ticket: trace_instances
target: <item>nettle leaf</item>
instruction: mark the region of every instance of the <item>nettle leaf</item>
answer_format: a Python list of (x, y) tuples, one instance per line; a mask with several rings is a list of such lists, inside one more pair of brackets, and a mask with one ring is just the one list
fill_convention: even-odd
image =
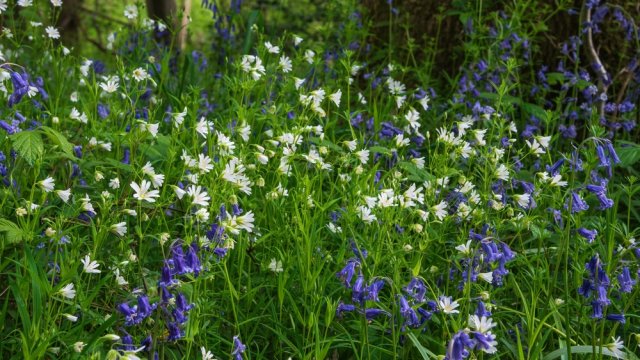
[(46, 126), (39, 127), (45, 135), (56, 145), (60, 147), (60, 148), (64, 153), (68, 157), (73, 160), (77, 159), (73, 151), (73, 144), (69, 142), (65, 136), (59, 132), (51, 128)]
[(35, 160), (41, 158), (44, 153), (44, 144), (40, 132), (33, 130), (27, 130), (11, 135), (10, 137), (12, 141), (14, 150), (28, 162), (32, 166)]
[(8, 220), (4, 219), (0, 219), (0, 231), (5, 233), (6, 240), (10, 243), (15, 243), (19, 242), (25, 238), (25, 232), (16, 224)]

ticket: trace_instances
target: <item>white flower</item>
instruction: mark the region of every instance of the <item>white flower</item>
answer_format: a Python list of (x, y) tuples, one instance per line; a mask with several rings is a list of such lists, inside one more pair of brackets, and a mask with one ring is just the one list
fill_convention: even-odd
[(214, 168), (211, 158), (207, 155), (199, 154), (197, 165), (197, 166), (201, 173), (207, 173)]
[(459, 313), (459, 309), (458, 311), (457, 308), (459, 305), (457, 301), (452, 301), (452, 298), (448, 296), (441, 296), (438, 301), (438, 305), (442, 312), (446, 314), (450, 314)]
[(74, 298), (76, 294), (76, 290), (74, 289), (74, 285), (73, 283), (69, 283), (59, 290), (58, 293), (59, 294), (69, 299), (73, 299)]
[(51, 177), (47, 177), (46, 179), (42, 180), (39, 182), (38, 183), (44, 191), (48, 193), (54, 190), (55, 183), (53, 178)]
[(136, 182), (131, 182), (130, 186), (136, 193), (132, 196), (136, 199), (140, 201), (144, 200), (151, 203), (156, 201), (155, 197), (156, 198), (160, 196), (159, 191), (155, 190), (149, 191), (151, 184), (148, 180), (143, 180), (139, 186)]
[(197, 205), (205, 207), (209, 206), (209, 202), (210, 198), (207, 192), (203, 190), (201, 186), (190, 185), (187, 189), (187, 193), (192, 199), (192, 205)]
[(182, 124), (187, 114), (187, 107), (185, 107), (182, 113), (176, 113), (172, 114), (173, 116), (174, 125), (177, 129)]
[(368, 161), (370, 153), (370, 151), (365, 149), (357, 152), (356, 151), (356, 156), (357, 156), (362, 165), (366, 165)]
[(371, 213), (371, 209), (365, 206), (359, 206), (357, 209), (359, 215), (362, 221), (363, 221), (368, 224), (369, 224), (376, 220), (377, 219), (375, 215)]
[(102, 272), (98, 269), (99, 265), (95, 260), (91, 260), (89, 255), (85, 255), (85, 256), (81, 261), (83, 265), (83, 268), (84, 272), (91, 274), (99, 273)]
[(304, 56), (306, 61), (310, 64), (311, 64), (314, 62), (315, 52), (309, 49), (307, 49)]
[[(0, 14), (3, 14), (1, 13), (7, 10), (7, 4), (6, 0), (0, 0)], [(4, 62), (4, 59), (3, 60)]]
[(282, 55), (280, 58), (279, 62), (279, 66), (285, 74), (291, 71), (292, 69), (292, 63), (289, 57)]
[(607, 349), (612, 352), (615, 357), (620, 359), (621, 358), (625, 358), (625, 354), (623, 350), (624, 346), (623, 342), (620, 337), (614, 338), (612, 336), (613, 343), (611, 343), (604, 345), (606, 349)]
[(107, 93), (112, 93), (116, 92), (119, 86), (119, 84), (117, 78), (110, 78), (106, 82), (102, 82), (98, 85)]
[(32, 0), (18, 0), (17, 5), (21, 7), (29, 7), (33, 5)]
[(545, 153), (545, 151), (544, 149), (536, 139), (534, 139), (530, 142), (531, 141), (527, 140), (525, 142), (529, 147), (534, 154), (539, 157), (540, 155)]
[(213, 124), (204, 117), (201, 117), (196, 126), (195, 130), (202, 136), (206, 138), (208, 133), (210, 132), (211, 128), (213, 128)]
[(177, 186), (173, 185), (171, 185), (175, 193), (178, 198), (178, 199), (182, 199), (186, 192)]
[(158, 187), (162, 186), (163, 182), (164, 182), (165, 176), (164, 174), (153, 174), (151, 177), (151, 181), (154, 188), (158, 188)]
[(476, 142), (476, 145), (481, 146), (487, 145), (486, 144), (486, 140), (485, 142), (484, 137), (487, 131), (487, 129), (476, 129), (474, 130), (473, 131), (473, 135)]
[(340, 105), (342, 93), (341, 89), (339, 89), (339, 90), (329, 96), (329, 99), (334, 102), (337, 107), (341, 106)]
[(115, 224), (110, 227), (110, 230), (120, 236), (124, 236), (127, 232), (126, 222), (122, 222)]
[(303, 40), (304, 39), (298, 36), (294, 35), (293, 40), (294, 38), (294, 46), (298, 46)]
[(124, 286), (128, 284), (128, 283), (120, 273), (120, 270), (117, 268), (114, 269), (114, 273), (116, 280), (117, 284), (120, 286)]
[(527, 193), (523, 193), (525, 194), (514, 194), (513, 196), (516, 201), (520, 207), (527, 209), (529, 206), (531, 202), (531, 195)]
[(499, 179), (503, 180), (504, 181), (508, 181), (509, 179), (509, 173), (508, 169), (504, 164), (500, 164), (498, 168), (497, 168), (495, 172), (495, 176)]
[(471, 240), (469, 240), (465, 243), (467, 244), (462, 244), (455, 247), (456, 251), (457, 250), (464, 255), (470, 255), (471, 253)]
[(468, 324), (470, 328), (476, 331), (484, 334), (488, 332), (498, 324), (493, 322), (491, 318), (488, 318), (484, 316), (480, 317), (476, 315), (469, 315)]
[(491, 272), (487, 272), (483, 273), (479, 273), (478, 276), (480, 278), (490, 284), (493, 282), (493, 273)]
[(239, 187), (241, 191), (248, 195), (252, 194), (251, 193), (251, 184), (248, 178), (244, 175), (245, 167), (237, 158), (233, 157), (226, 165), (222, 173), (222, 178), (227, 181)]
[(282, 265), (282, 261), (278, 261), (274, 258), (272, 258), (270, 263), (268, 266), (269, 269), (273, 272), (278, 273), (283, 271)]
[(225, 156), (233, 154), (233, 153), (235, 149), (235, 145), (233, 141), (228, 137), (224, 134), (222, 132), (216, 131), (217, 139), (217, 144), (220, 150), (221, 155)]
[(138, 82), (146, 79), (150, 77), (149, 76), (146, 70), (142, 68), (136, 68), (132, 73), (133, 78)]
[(447, 205), (446, 201), (443, 200), (438, 204), (431, 207), (431, 211), (435, 212), (434, 213), (434, 216), (440, 221), (442, 221), (447, 215), (447, 210), (446, 212)]
[(61, 314), (68, 320), (72, 322), (76, 322), (78, 319), (78, 317), (70, 314), (65, 313)]
[(202, 360), (216, 360), (214, 356), (211, 351), (208, 351), (205, 347), (201, 347)]
[(62, 0), (50, 0), (51, 3), (53, 5), (51, 6), (58, 7), (62, 6)]
[(562, 181), (562, 176), (560, 174), (556, 174), (550, 179), (549, 184), (550, 186), (555, 187), (562, 187), (567, 186), (568, 182), (563, 180)]
[(138, 10), (136, 6), (134, 5), (129, 5), (125, 7), (124, 11), (124, 15), (127, 19), (132, 20), (136, 19), (138, 15)]
[(58, 39), (60, 38), (60, 34), (58, 30), (54, 27), (52, 26), (48, 26), (45, 28), (45, 32), (46, 32), (48, 37), (52, 39)]
[(273, 54), (277, 54), (280, 52), (280, 48), (277, 46), (272, 45), (271, 43), (267, 41), (267, 42), (264, 43), (265, 47), (267, 48), (268, 52)]
[(84, 342), (80, 341), (74, 343), (73, 347), (75, 352), (80, 353), (81, 353), (83, 349), (86, 345)]
[(201, 208), (195, 213), (197, 221), (201, 222), (203, 223), (208, 221), (210, 216), (210, 214), (207, 210), (206, 208)]
[(535, 136), (535, 138), (543, 148), (548, 149), (548, 148), (550, 144), (551, 136)]
[(109, 187), (113, 189), (118, 189), (120, 186), (120, 181), (118, 177), (111, 179), (109, 182)]

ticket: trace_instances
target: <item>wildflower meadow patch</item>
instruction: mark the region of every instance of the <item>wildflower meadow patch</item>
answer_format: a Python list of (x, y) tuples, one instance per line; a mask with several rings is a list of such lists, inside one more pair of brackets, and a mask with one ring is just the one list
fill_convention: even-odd
[[(70, 38), (67, 0), (0, 0), (0, 358), (7, 359), (477, 359), (637, 359), (640, 352), (639, 262), (640, 133), (638, 129), (640, 90), (638, 19), (630, 2), (590, 1), (457, 3), (441, 14), (460, 23), (458, 55), (438, 52), (438, 36), (424, 46), (433, 57), (418, 53), (409, 35), (411, 2), (384, 1), (386, 24), (374, 22), (373, 8), (352, 0), (303, 5), (277, 1), (273, 11), (244, 1), (180, 1), (171, 19), (155, 20), (141, 2), (117, 4), (73, 0), (77, 10), (107, 22), (82, 29), (90, 41)], [(575, 19), (576, 27), (545, 56), (540, 44), (553, 35), (543, 22), (557, 16)], [(433, 56), (454, 56), (461, 65), (453, 74), (438, 71)], [(297, 9), (308, 5), (309, 22), (294, 20)], [(389, 27), (388, 43), (382, 44), (377, 34), (382, 26)], [(608, 53), (605, 39), (617, 39), (617, 51)]]

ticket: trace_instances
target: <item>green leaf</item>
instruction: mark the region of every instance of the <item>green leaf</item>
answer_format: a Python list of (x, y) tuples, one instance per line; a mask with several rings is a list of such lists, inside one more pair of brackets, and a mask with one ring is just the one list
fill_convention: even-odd
[(74, 160), (76, 159), (75, 155), (73, 151), (73, 144), (69, 142), (65, 136), (59, 132), (51, 128), (43, 125), (40, 129), (55, 145), (59, 146), (62, 151), (71, 159)]
[(624, 145), (619, 147), (615, 148), (617, 154), (621, 161), (621, 166), (629, 167), (633, 165), (640, 160), (640, 146), (636, 144), (630, 142), (626, 142), (620, 141), (619, 144)]
[(40, 133), (33, 130), (26, 130), (28, 131), (23, 131), (10, 136), (12, 141), (14, 150), (28, 162), (31, 165), (44, 154), (44, 145)]
[[(581, 346), (573, 346), (568, 350), (573, 354), (594, 354), (594, 348), (589, 345), (583, 345)], [(595, 349), (597, 355), (601, 350), (603, 355), (613, 357), (619, 359), (633, 359), (623, 353), (620, 357), (614, 353), (606, 348), (602, 348), (602, 351), (598, 346)], [(543, 360), (552, 360), (560, 357), (567, 354), (567, 349), (566, 348), (562, 349), (558, 349), (544, 356)]]
[(16, 224), (8, 220), (4, 219), (0, 219), (0, 232), (5, 232), (6, 240), (10, 243), (15, 243), (19, 242), (25, 238), (25, 232)]
[(409, 331), (406, 335), (411, 341), (421, 355), (423, 359), (427, 360), (431, 358), (437, 358), (437, 356), (422, 345), (414, 334), (410, 332)]

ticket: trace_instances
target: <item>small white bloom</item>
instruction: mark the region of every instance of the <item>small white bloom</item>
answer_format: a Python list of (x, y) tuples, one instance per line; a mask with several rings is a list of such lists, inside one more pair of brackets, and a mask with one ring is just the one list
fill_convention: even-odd
[(478, 332), (485, 334), (491, 330), (491, 329), (497, 325), (497, 324), (493, 322), (491, 318), (488, 318), (484, 316), (479, 317), (478, 315), (469, 315), (468, 324), (470, 328)]
[(442, 312), (446, 314), (452, 314), (459, 313), (459, 309), (458, 311), (457, 308), (459, 305), (457, 301), (452, 301), (452, 298), (448, 296), (441, 296), (438, 301), (438, 305)]
[(291, 71), (292, 69), (292, 63), (290, 59), (290, 58), (285, 55), (282, 55), (279, 60), (279, 66), (285, 74)]
[(118, 189), (120, 186), (120, 181), (118, 177), (111, 179), (109, 182), (109, 187), (113, 189)]
[(314, 62), (314, 58), (316, 54), (315, 53), (313, 50), (307, 49), (304, 56), (306, 61), (310, 64), (311, 64)]
[(120, 236), (124, 236), (127, 232), (126, 222), (122, 222), (115, 224), (110, 227), (110, 230)]
[(132, 73), (133, 78), (137, 81), (139, 82), (149, 78), (149, 75), (145, 69), (141, 68), (136, 68)]
[(85, 256), (81, 261), (83, 265), (83, 268), (84, 272), (91, 274), (99, 273), (102, 272), (98, 269), (99, 265), (95, 260), (91, 260), (89, 255), (85, 255)]
[(61, 7), (62, 5), (62, 0), (50, 0), (50, 1), (52, 5), (52, 6), (57, 7)]
[(143, 180), (139, 186), (136, 182), (131, 182), (130, 186), (136, 193), (132, 196), (136, 199), (140, 201), (144, 200), (148, 202), (155, 202), (157, 197), (161, 196), (160, 195), (158, 190), (149, 191), (151, 184), (148, 180)]
[(125, 7), (124, 11), (124, 15), (127, 19), (132, 20), (136, 19), (138, 16), (138, 10), (136, 6), (134, 5), (129, 5)]
[(207, 350), (205, 347), (201, 347), (202, 360), (216, 360), (212, 352)]
[(54, 27), (52, 26), (48, 26), (45, 28), (45, 32), (46, 32), (48, 37), (52, 39), (58, 39), (60, 38), (60, 34), (58, 30)]
[(71, 299), (75, 298), (76, 292), (74, 288), (74, 283), (69, 283), (59, 290), (58, 293), (59, 294), (69, 299)]
[(81, 353), (83, 349), (86, 345), (84, 342), (80, 341), (74, 343), (73, 347), (75, 352), (80, 353)]
[(71, 195), (70, 187), (69, 189), (63, 190), (56, 190), (56, 193), (60, 199), (67, 204)]
[(68, 320), (72, 322), (76, 322), (78, 319), (78, 317), (70, 314), (65, 313), (61, 314)]
[(329, 96), (329, 99), (334, 102), (337, 107), (341, 106), (340, 105), (342, 93), (341, 89), (337, 89), (339, 90)]
[(54, 190), (55, 182), (53, 178), (51, 177), (47, 177), (46, 179), (42, 180), (39, 182), (38, 183), (44, 191), (48, 193), (53, 191)]
[(283, 271), (282, 262), (283, 261), (278, 260), (278, 261), (274, 258), (272, 258), (270, 263), (268, 266), (269, 269), (273, 272), (278, 273)]
[(29, 7), (33, 5), (33, 4), (32, 0), (18, 0), (17, 5), (21, 7)]
[(271, 43), (267, 41), (267, 42), (264, 43), (265, 47), (267, 48), (268, 52), (273, 54), (277, 54), (280, 52), (280, 48), (277, 46), (272, 45)]

